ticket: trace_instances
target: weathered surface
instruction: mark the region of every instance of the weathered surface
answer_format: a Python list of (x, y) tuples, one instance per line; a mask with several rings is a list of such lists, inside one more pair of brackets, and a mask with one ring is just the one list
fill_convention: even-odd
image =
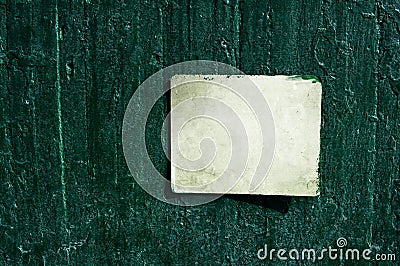
[[(177, 265), (194, 264), (205, 265), (230, 264), (234, 265), (259, 264), (256, 253), (265, 243), (274, 248), (318, 248), (334, 246), (337, 238), (345, 237), (351, 247), (368, 248), (384, 253), (395, 253), (399, 258), (400, 202), (399, 133), (400, 123), (400, 27), (399, 1), (269, 1), (244, 0), (186, 1), (50, 1), (0, 0), (0, 264), (45, 264), (52, 265), (75, 264), (128, 264)], [(136, 185), (125, 164), (121, 146), (121, 128), (124, 111), (131, 95), (141, 82), (162, 67), (190, 59), (208, 59), (228, 63), (239, 68), (248, 74), (312, 74), (321, 76), (323, 87), (323, 116), (320, 165), (321, 195), (315, 198), (293, 198), (288, 214), (281, 214), (270, 210), (229, 199), (221, 199), (210, 204), (191, 208), (174, 207), (155, 200)], [(158, 139), (149, 138), (149, 146), (161, 172), (166, 172), (167, 167)], [(161, 100), (150, 124), (159, 125), (167, 107)]]
[[(316, 79), (305, 79), (294, 76), (258, 76), (246, 75), (242, 76), (208, 75), (176, 75), (170, 79), (171, 91), (170, 95), (171, 109), (170, 117), (171, 169), (171, 187), (174, 192), (190, 193), (240, 194), (247, 198), (251, 195), (272, 195), (317, 196), (319, 191), (319, 181), (318, 176), (320, 145), (321, 104), (322, 86)], [(207, 138), (213, 139), (215, 151), (201, 142)], [(245, 94), (255, 89), (260, 93)], [(179, 154), (184, 155), (183, 161)], [(234, 181), (230, 183), (225, 180)]]

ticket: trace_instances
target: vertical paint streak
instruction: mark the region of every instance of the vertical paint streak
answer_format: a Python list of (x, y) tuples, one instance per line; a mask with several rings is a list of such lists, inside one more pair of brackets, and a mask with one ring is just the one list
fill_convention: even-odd
[[(164, 38), (163, 34), (160, 34), (161, 42), (160, 40), (161, 48), (161, 59), (159, 63), (161, 64), (161, 68), (159, 69), (163, 69), (164, 67)], [(159, 8), (160, 24), (160, 32), (163, 33), (164, 31), (164, 20), (163, 22), (164, 16), (163, 7), (161, 7)]]
[(237, 0), (234, 7), (234, 27), (235, 33), (233, 57), (234, 57), (233, 63), (236, 68), (240, 68), (240, 62), (239, 64), (240, 58), (240, 40), (241, 28), (242, 16), (240, 8), (240, 0)]
[[(376, 224), (374, 205), (375, 205), (375, 188), (374, 179), (373, 177), (368, 180), (367, 188), (369, 193), (370, 226), (370, 227), (367, 233), (366, 238), (369, 247), (373, 246), (373, 232), (374, 224)], [(372, 148), (373, 146), (372, 155), (372, 161), (371, 172), (374, 173), (376, 172), (377, 155), (377, 148), (376, 150), (377, 142), (376, 138), (378, 131), (378, 122), (374, 122), (374, 132), (372, 135)], [(379, 102), (378, 95), (378, 79), (377, 74), (373, 76), (375, 82), (374, 83), (373, 99), (374, 99), (373, 111), (372, 116), (374, 117), (378, 117), (378, 106)], [(381, 44), (380, 42), (381, 38), (380, 33), (378, 20), (379, 16), (379, 7), (377, 3), (375, 3), (375, 11), (374, 9), (375, 16), (375, 20), (377, 32), (377, 43), (376, 43), (378, 54), (379, 54)], [(378, 60), (376, 60), (375, 65), (375, 69), (379, 68), (378, 67)]]
[[(9, 179), (9, 170), (11, 165), (12, 155), (12, 150), (10, 137), (11, 135), (11, 125), (10, 121), (11, 101), (11, 97), (7, 97), (7, 104), (6, 108), (7, 112), (5, 113), (4, 114), (4, 120), (6, 124), (5, 123), (4, 130), (5, 146), (5, 150), (7, 154), (7, 162), (6, 160), (7, 169), (5, 169), (6, 175)], [(9, 16), (10, 12), (10, 7), (9, 9), (10, 4), (7, 0), (6, 2), (6, 26), (6, 34), (5, 41), (6, 51), (9, 51), (9, 26), (10, 20)], [(11, 78), (10, 76), (10, 72), (8, 69), (7, 74), (7, 82), (5, 88), (7, 95), (11, 95), (10, 82)]]
[(59, 21), (58, 4), (58, 0), (56, 1), (55, 10), (56, 11), (55, 18), (56, 42), (56, 47), (57, 51), (56, 56), (56, 68), (57, 78), (56, 82), (57, 96), (57, 108), (58, 118), (59, 148), (60, 170), (60, 175), (62, 198), (64, 215), (63, 216), (63, 226), (65, 231), (67, 231), (67, 216), (66, 195), (65, 172), (64, 150), (63, 137), (62, 115), (61, 96), (61, 89), (60, 66), (60, 41), (61, 37), (60, 34)]
[(188, 23), (187, 40), (187, 44), (189, 55), (189, 59), (191, 54), (192, 48), (192, 42), (191, 29), (192, 25), (191, 20), (191, 2), (192, 1), (188, 0), (187, 5), (187, 10), (186, 10), (188, 18)]
[[(140, 31), (141, 33), (141, 15), (140, 17), (141, 12), (142, 11), (138, 10), (136, 19), (136, 27), (137, 29), (135, 33), (136, 38), (138, 46), (140, 48), (142, 43), (140, 37), (141, 39)], [(139, 63), (138, 65), (137, 78), (138, 82), (138, 86), (142, 83), (141, 66), (141, 64)], [(139, 53), (138, 56), (138, 62), (140, 62), (141, 62), (141, 53)]]

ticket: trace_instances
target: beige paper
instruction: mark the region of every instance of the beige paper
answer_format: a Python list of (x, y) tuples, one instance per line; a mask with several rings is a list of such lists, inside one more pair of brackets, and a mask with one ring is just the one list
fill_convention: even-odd
[[(171, 185), (173, 191), (181, 193), (211, 193), (309, 196), (318, 195), (318, 162), (320, 145), (321, 97), (322, 89), (319, 81), (311, 77), (302, 78), (297, 76), (221, 76), (179, 75), (171, 79)], [(249, 95), (254, 99), (246, 99), (248, 88), (257, 88), (259, 91)], [(273, 124), (261, 125), (267, 116), (273, 118)], [(260, 115), (256, 110), (267, 110), (271, 111)], [(260, 171), (259, 164), (268, 170), (267, 172)], [(266, 138), (265, 135), (272, 132), (274, 136)], [(233, 113), (232, 117), (227, 117), (227, 113)], [(257, 187), (251, 187), (255, 182)], [(204, 153), (212, 150), (211, 154)], [(271, 161), (267, 158), (271, 154)], [(244, 131), (247, 137), (242, 136)], [(262, 106), (265, 102), (268, 106)]]

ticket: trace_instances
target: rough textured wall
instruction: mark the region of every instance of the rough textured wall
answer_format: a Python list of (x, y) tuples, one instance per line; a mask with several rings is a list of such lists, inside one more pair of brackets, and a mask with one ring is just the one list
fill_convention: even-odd
[[(399, 144), (400, 138), (400, 22), (399, 1), (295, 1), (224, 0), (104, 1), (57, 1), (0, 0), (0, 265), (28, 264), (65, 265), (109, 264), (158, 265), (255, 265), (264, 263), (257, 259), (257, 250), (264, 246), (292, 248), (320, 248), (334, 245), (338, 237), (345, 237), (351, 247), (368, 248), (381, 252), (396, 253), (399, 258), (400, 196)], [(323, 84), (323, 112), (320, 166), (321, 196), (314, 198), (293, 198), (287, 214), (225, 198), (204, 206), (185, 208), (167, 205), (152, 198), (136, 185), (125, 163), (121, 146), (121, 126), (126, 105), (137, 86), (149, 76), (165, 66), (192, 59), (204, 59), (221, 61), (237, 67), (249, 74), (311, 74), (320, 76)], [(165, 172), (167, 167), (160, 146), (151, 144), (158, 169)], [(165, 102), (161, 102), (154, 111), (153, 125), (159, 125), (166, 109)], [(305, 261), (293, 264), (309, 264)]]

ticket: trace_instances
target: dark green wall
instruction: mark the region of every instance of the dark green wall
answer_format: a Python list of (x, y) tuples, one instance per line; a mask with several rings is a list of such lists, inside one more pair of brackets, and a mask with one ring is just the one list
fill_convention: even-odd
[[(256, 265), (261, 263), (255, 254), (265, 243), (272, 247), (303, 248), (335, 246), (337, 237), (346, 237), (351, 248), (369, 248), (382, 253), (396, 253), (399, 261), (400, 199), (400, 175), (399, 162), (400, 140), (400, 20), (400, 1), (289, 1), (232, 0), (94, 1), (0, 0), (0, 265), (30, 264), (63, 265), (113, 264), (153, 265)], [(204, 206), (187, 208), (166, 205), (146, 194), (134, 181), (127, 168), (121, 146), (121, 128), (125, 108), (136, 87), (159, 69), (175, 63), (195, 59), (215, 60), (236, 66), (247, 74), (284, 75), (304, 74), (319, 75), (323, 85), (323, 113), (320, 162), (321, 196), (313, 198), (293, 198), (288, 213), (284, 214), (268, 209), (224, 198)], [(159, 155), (158, 168), (165, 172), (167, 168), (161, 148), (153, 145)], [(166, 109), (162, 101), (156, 117), (162, 119)]]

